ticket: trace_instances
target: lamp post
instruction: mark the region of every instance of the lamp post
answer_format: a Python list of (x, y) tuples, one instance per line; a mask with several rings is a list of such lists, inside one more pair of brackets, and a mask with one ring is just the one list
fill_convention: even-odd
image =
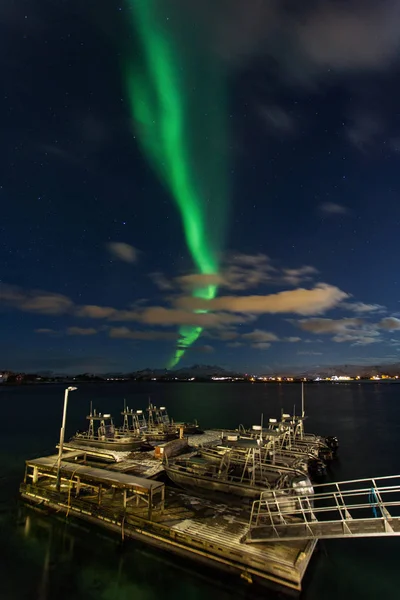
[(77, 390), (77, 386), (76, 388), (71, 386), (65, 389), (63, 414), (62, 423), (60, 433), (59, 448), (57, 464), (57, 469), (56, 490), (60, 492), (61, 474), (61, 463), (63, 448), (64, 439), (65, 431), (66, 417), (68, 401), (68, 396), (70, 392)]

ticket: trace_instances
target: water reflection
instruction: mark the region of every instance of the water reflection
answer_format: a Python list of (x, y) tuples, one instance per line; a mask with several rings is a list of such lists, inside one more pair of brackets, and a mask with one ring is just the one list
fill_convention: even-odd
[(215, 573), (207, 573), (192, 564), (165, 556), (161, 553), (131, 542), (121, 545), (119, 541), (96, 528), (84, 527), (72, 520), (68, 526), (61, 517), (43, 515), (29, 508), (23, 508), (19, 519), (18, 542), (12, 557), (14, 568), (14, 590), (21, 586), (17, 576), (27, 568), (33, 571), (24, 583), (29, 587), (25, 591), (26, 597), (42, 600), (77, 598), (111, 600), (126, 600), (136, 598), (147, 600), (186, 598), (200, 600), (208, 593), (211, 585), (218, 590), (218, 599), (242, 598), (241, 590), (238, 594), (230, 587), (229, 580), (220, 575), (215, 580)]

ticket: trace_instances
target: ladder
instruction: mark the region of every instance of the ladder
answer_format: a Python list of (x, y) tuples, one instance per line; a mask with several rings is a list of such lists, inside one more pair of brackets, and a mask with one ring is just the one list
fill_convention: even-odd
[[(289, 541), (310, 539), (353, 538), (358, 537), (391, 536), (400, 535), (400, 475), (314, 485), (314, 494), (306, 495), (300, 493), (294, 497), (293, 489), (262, 492), (259, 500), (253, 502), (247, 535), (243, 541), (249, 543), (272, 542), (282, 540)], [(282, 497), (282, 491), (288, 493), (295, 501), (295, 508), (288, 513), (281, 509), (278, 496)]]

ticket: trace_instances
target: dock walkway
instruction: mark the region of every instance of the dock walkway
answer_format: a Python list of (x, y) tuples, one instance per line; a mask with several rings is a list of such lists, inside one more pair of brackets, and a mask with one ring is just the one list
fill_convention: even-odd
[(280, 511), (279, 503), (274, 491), (267, 496), (263, 493), (258, 501), (254, 501), (248, 526), (247, 543), (275, 542), (311, 539), (322, 539), (391, 536), (400, 536), (400, 475), (347, 481), (314, 485), (314, 495), (310, 496), (298, 495), (298, 507), (289, 516)]
[(21, 496), (30, 503), (93, 523), (119, 533), (123, 539), (131, 537), (175, 553), (236, 574), (247, 581), (269, 582), (299, 591), (303, 577), (316, 545), (315, 540), (249, 545), (243, 543), (247, 532), (249, 514), (241, 509), (221, 504), (166, 487), (163, 483), (109, 470), (63, 461), (61, 465), (61, 484), (59, 492), (56, 485), (56, 456), (27, 460), (25, 480), (20, 489)]

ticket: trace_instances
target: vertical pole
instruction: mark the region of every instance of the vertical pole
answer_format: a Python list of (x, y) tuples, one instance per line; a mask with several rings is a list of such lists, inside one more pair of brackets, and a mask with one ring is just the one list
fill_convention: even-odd
[(98, 489), (98, 505), (102, 504), (101, 503), (102, 495), (102, 485), (100, 482)]
[(62, 423), (60, 433), (59, 448), (57, 464), (57, 469), (56, 490), (60, 492), (61, 472), (61, 462), (65, 432), (66, 415), (67, 411), (68, 399), (69, 388), (65, 389)]
[(302, 394), (301, 398), (302, 402), (302, 417), (303, 419), (305, 415), (304, 402), (304, 381), (302, 381)]
[(35, 484), (37, 483), (38, 479), (38, 467), (36, 466), (34, 466), (33, 470), (33, 474), (32, 483)]

